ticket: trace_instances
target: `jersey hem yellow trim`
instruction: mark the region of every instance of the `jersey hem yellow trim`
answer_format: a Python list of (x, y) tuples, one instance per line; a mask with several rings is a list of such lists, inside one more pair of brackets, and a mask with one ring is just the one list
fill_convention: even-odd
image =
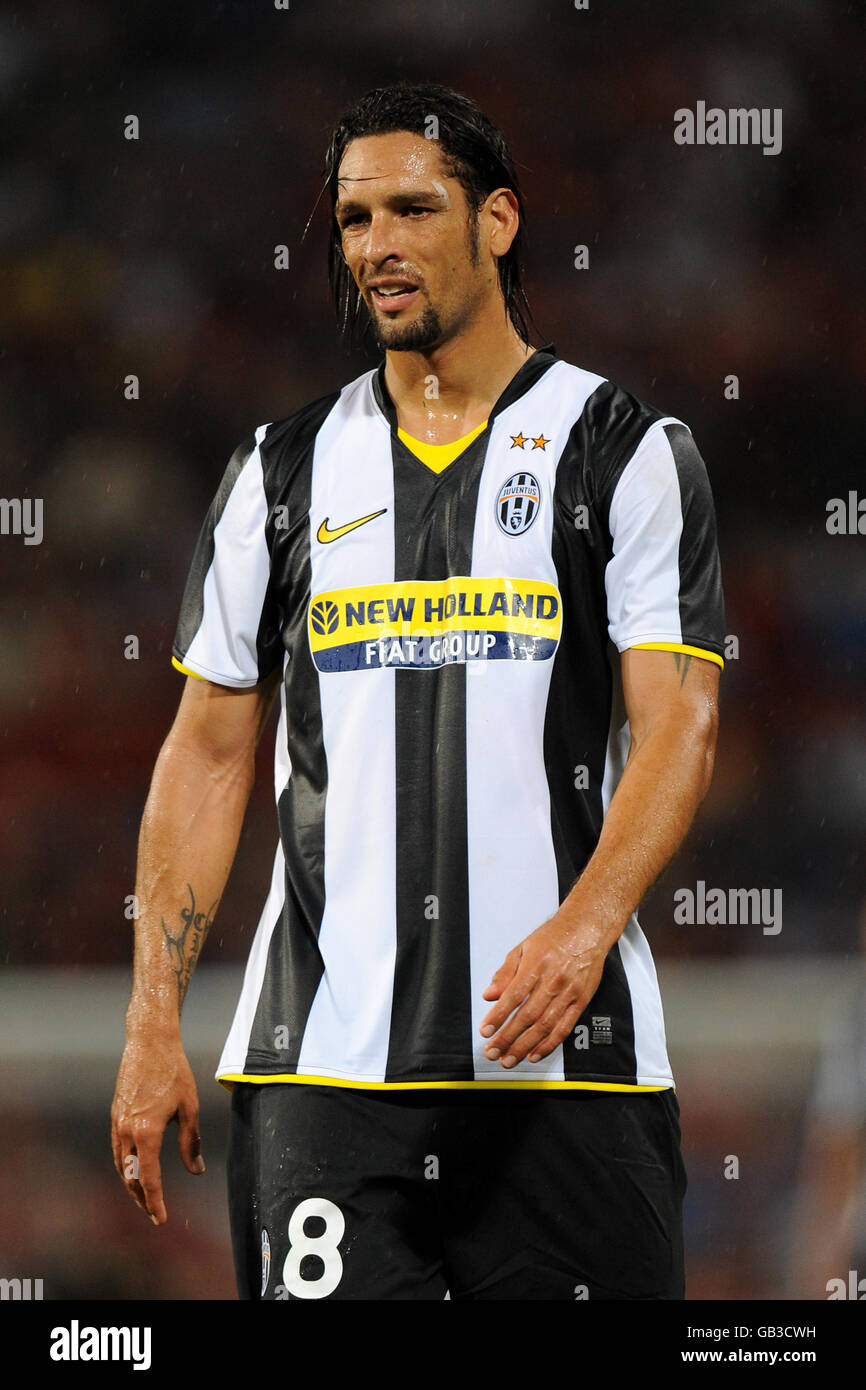
[(255, 1084), (285, 1083), (330, 1085), (341, 1088), (372, 1090), (485, 1089), (572, 1089), (626, 1092), (655, 1092), (675, 1088), (668, 1084), (641, 1085), (625, 1083), (555, 1080), (518, 1081), (474, 1080), (411, 1082), (366, 1082), (305, 1074), (260, 1074), (226, 1073), (215, 1078), (229, 1091), (235, 1082), (245, 1082)]
[(654, 642), (632, 644), (632, 649), (655, 650), (684, 653), (714, 662), (722, 669), (724, 669), (724, 659), (716, 654), (695, 646), (674, 643)]

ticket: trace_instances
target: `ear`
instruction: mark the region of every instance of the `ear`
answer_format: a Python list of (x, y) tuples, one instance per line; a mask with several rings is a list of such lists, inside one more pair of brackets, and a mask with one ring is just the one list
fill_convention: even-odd
[(511, 189), (503, 187), (492, 191), (487, 198), (479, 214), (487, 219), (490, 230), (488, 244), (492, 254), (498, 258), (506, 254), (510, 248), (519, 228), (519, 208), (516, 196)]

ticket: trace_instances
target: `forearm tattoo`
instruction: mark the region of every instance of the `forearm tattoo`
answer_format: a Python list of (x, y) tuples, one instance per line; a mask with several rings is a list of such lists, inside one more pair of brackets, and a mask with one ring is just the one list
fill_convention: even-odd
[(181, 907), (179, 914), (183, 927), (178, 935), (172, 935), (163, 917), (161, 920), (172, 970), (176, 977), (178, 990), (178, 1003), (182, 1003), (201, 949), (213, 920), (219, 899), (215, 900), (207, 912), (196, 910), (196, 903), (192, 887), (188, 883), (189, 905)]

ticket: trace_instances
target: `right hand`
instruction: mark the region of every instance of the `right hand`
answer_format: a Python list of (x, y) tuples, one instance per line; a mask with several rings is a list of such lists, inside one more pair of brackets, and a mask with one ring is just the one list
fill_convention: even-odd
[(189, 1173), (197, 1174), (205, 1172), (198, 1126), (199, 1105), (195, 1080), (179, 1038), (155, 1041), (135, 1035), (128, 1038), (120, 1066), (111, 1113), (112, 1146), (115, 1166), (129, 1193), (156, 1225), (164, 1224), (168, 1218), (163, 1196), (159, 1156), (166, 1125), (176, 1118), (179, 1127), (178, 1144), (182, 1160)]

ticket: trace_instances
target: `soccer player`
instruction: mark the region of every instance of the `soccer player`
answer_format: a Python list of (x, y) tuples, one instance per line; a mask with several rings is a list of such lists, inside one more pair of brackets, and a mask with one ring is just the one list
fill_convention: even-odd
[(164, 1128), (175, 1117), (185, 1167), (201, 1171), (195, 1084), (180, 1041), (180, 1006), (231, 866), (253, 777), (254, 750), (278, 687), (276, 790), (281, 845), (217, 1078), (233, 1091), (228, 1192), (239, 1295), (257, 1299), (676, 1299), (684, 1297), (681, 1207), (685, 1184), (678, 1116), (654, 965), (634, 911), (685, 835), (712, 773), (724, 624), (713, 506), (704, 466), (686, 425), (529, 341), (520, 271), (522, 196), (503, 136), (471, 100), (436, 85), (395, 86), (369, 92), (335, 129), (328, 155), (331, 284), (344, 328), (368, 318), (385, 359), (341, 390), (257, 429), (234, 453), (200, 535), (182, 605), (173, 662), (187, 677), (177, 717), (157, 762), (140, 838), (134, 982), (113, 1115), (114, 1160), (131, 1193), (158, 1226), (167, 1220), (158, 1159)]

